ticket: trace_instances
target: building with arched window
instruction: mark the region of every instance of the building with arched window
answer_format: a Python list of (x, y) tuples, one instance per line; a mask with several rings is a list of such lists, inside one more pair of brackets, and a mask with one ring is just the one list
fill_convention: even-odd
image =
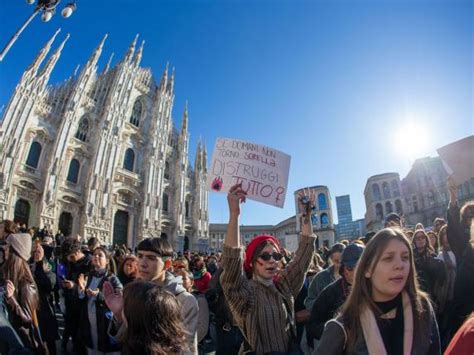
[(333, 220), (332, 204), (329, 190), (327, 186), (320, 185), (316, 186), (308, 187), (297, 190), (294, 194), (296, 214), (296, 231), (300, 232), (300, 219), (302, 211), (299, 211), (298, 199), (301, 193), (306, 193), (306, 195), (314, 197), (314, 207), (312, 211), (311, 221), (312, 221), (314, 231), (318, 234), (320, 246), (324, 245), (331, 246), (335, 243), (335, 226)]
[(398, 173), (387, 173), (370, 177), (367, 181), (364, 192), (366, 207), (365, 221), (367, 230), (372, 231), (377, 230), (382, 228), (384, 224), (384, 219), (389, 213), (394, 212), (394, 206), (400, 206), (402, 211), (402, 200), (400, 196), (400, 179)]
[(134, 247), (143, 237), (158, 236), (167, 238), (178, 251), (187, 242), (190, 248), (207, 243), (209, 224), (207, 191), (205, 187), (207, 171), (207, 151), (201, 143), (197, 148), (194, 164), (189, 159), (188, 109), (186, 104), (180, 126), (175, 125), (173, 117), (174, 87), (174, 73), (165, 68), (161, 77), (155, 78), (149, 69), (140, 66), (145, 45), (138, 46), (136, 37), (124, 55), (115, 65), (109, 62), (102, 70), (97, 70), (97, 65), (105, 44), (107, 35), (93, 51), (80, 73), (56, 84), (48, 85), (50, 75), (67, 44), (68, 36), (54, 49), (54, 53), (47, 58), (59, 34), (58, 30), (23, 74), (3, 115), (0, 135), (0, 219), (14, 219), (30, 226), (45, 227), (85, 238), (96, 237), (104, 244), (124, 243)]
[[(400, 180), (398, 173), (389, 173), (372, 176), (367, 181), (364, 193), (366, 205), (366, 222), (368, 230), (375, 231), (383, 227), (383, 220), (388, 213), (395, 212), (403, 217), (404, 224), (408, 227), (413, 227), (418, 223), (422, 223), (426, 228), (433, 225), (434, 216), (445, 218), (449, 200), (447, 185), (447, 173), (440, 157), (416, 159), (406, 177)], [(467, 182), (459, 187), (458, 198), (460, 202), (474, 198), (474, 190), (464, 193), (465, 186), (471, 185)], [(373, 193), (378, 189), (373, 186), (380, 186), (383, 194)], [(474, 176), (472, 179), (474, 184)]]

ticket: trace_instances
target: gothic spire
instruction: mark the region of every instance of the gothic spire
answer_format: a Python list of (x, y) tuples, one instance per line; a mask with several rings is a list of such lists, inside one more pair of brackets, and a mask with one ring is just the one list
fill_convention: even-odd
[(103, 74), (107, 73), (109, 71), (112, 60), (114, 56), (114, 52), (113, 51), (103, 71)]
[(135, 51), (135, 49), (139, 34), (138, 36), (138, 33), (135, 37), (135, 38), (129, 47), (125, 56), (123, 60), (123, 62), (128, 63), (130, 63), (131, 60)]
[(188, 117), (188, 102), (186, 101), (184, 113), (183, 114), (183, 118), (181, 132), (182, 135), (187, 135)]
[(173, 67), (171, 75), (169, 81), (168, 80), (166, 91), (170, 94), (174, 93), (173, 92), (174, 84), (174, 67)]
[(61, 30), (59, 27), (45, 45), (40, 51), (35, 59), (26, 70), (23, 76), (34, 75), (36, 74), (41, 64), (49, 52), (51, 48), (51, 46), (57, 36)]
[(50, 57), (38, 77), (42, 80), (43, 86), (45, 86), (49, 80), (49, 78), (55, 66), (61, 55), (62, 49), (63, 49), (65, 44), (69, 38), (70, 37), (69, 33), (68, 33), (63, 41), (56, 50)]
[(76, 76), (79, 70), (80, 66), (80, 64), (78, 64), (75, 69), (74, 72), (73, 77), (77, 77)]
[(206, 145), (205, 141), (203, 145), (202, 156), (202, 161), (201, 161), (203, 169), (205, 172), (207, 169), (207, 152)]
[(108, 36), (108, 34), (106, 33), (103, 38), (99, 45), (98, 45), (89, 59), (86, 65), (86, 68), (95, 68), (102, 52), (103, 47), (106, 40)]
[(196, 172), (200, 171), (202, 167), (201, 164), (202, 160), (201, 158), (202, 154), (201, 147), (201, 141), (198, 141), (198, 145), (197, 145), (195, 161), (194, 168), (195, 172)]
[(168, 68), (169, 64), (168, 61), (162, 75), (159, 86), (160, 90), (166, 89), (165, 88), (167, 84), (168, 76)]
[(137, 67), (139, 66), (141, 61), (144, 47), (145, 41), (146, 40), (142, 40), (141, 46), (140, 47), (138, 51), (133, 60), (134, 66)]

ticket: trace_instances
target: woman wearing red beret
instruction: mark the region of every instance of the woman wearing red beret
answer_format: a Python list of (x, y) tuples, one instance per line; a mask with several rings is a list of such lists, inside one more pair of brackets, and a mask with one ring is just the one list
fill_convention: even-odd
[(307, 204), (299, 203), (305, 212), (301, 225), (302, 232), (298, 249), (294, 258), (282, 272), (277, 273), (277, 263), (282, 257), (278, 240), (270, 235), (261, 235), (254, 238), (247, 247), (243, 258), (239, 229), (240, 204), (246, 201), (246, 193), (238, 183), (230, 189), (228, 195), (229, 219), (222, 257), (223, 263), (223, 272), (221, 280), (224, 293), (233, 315), (245, 339), (239, 353), (254, 354), (301, 354), (299, 346), (296, 342), (296, 332), (294, 316), (294, 301), (303, 285), (305, 275), (309, 268), (315, 248), (316, 237), (313, 233), (310, 218), (311, 205), (314, 201), (314, 196), (306, 200)]

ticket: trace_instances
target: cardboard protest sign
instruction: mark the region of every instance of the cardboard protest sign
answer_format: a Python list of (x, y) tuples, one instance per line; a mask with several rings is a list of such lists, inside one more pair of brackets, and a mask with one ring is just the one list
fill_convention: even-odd
[(287, 188), (290, 163), (291, 157), (286, 154), (272, 148), (256, 144), (235, 139), (219, 138), (216, 141), (211, 163), (208, 173), (207, 180), (207, 186), (210, 191), (227, 193), (230, 187), (238, 183), (242, 183), (242, 187), (247, 193), (247, 198), (257, 201), (283, 208)]
[(448, 174), (452, 174), (454, 179), (457, 184), (461, 184), (469, 180), (474, 177), (474, 136), (470, 136), (437, 149), (437, 151), (447, 169)]

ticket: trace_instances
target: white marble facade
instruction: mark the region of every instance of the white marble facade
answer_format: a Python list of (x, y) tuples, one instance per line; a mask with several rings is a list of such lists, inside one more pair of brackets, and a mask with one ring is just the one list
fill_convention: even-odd
[(99, 73), (97, 66), (107, 35), (103, 39), (81, 70), (59, 85), (48, 85), (51, 73), (69, 37), (65, 37), (41, 68), (59, 32), (58, 30), (23, 74), (4, 113), (0, 128), (0, 219), (15, 219), (30, 226), (49, 227), (54, 231), (61, 229), (65, 234), (80, 235), (84, 238), (97, 237), (104, 243), (124, 243), (134, 247), (140, 239), (153, 235), (165, 237), (179, 250), (187, 240), (190, 249), (208, 239), (208, 194), (205, 187), (207, 155), (206, 148), (199, 143), (193, 168), (189, 162), (188, 107), (184, 109), (182, 125), (179, 130), (173, 125), (172, 112), (174, 97), (174, 70), (170, 75), (166, 66), (158, 85), (154, 80), (150, 69), (140, 67), (144, 41), (136, 51), (137, 36), (122, 59), (114, 68), (109, 64)]

